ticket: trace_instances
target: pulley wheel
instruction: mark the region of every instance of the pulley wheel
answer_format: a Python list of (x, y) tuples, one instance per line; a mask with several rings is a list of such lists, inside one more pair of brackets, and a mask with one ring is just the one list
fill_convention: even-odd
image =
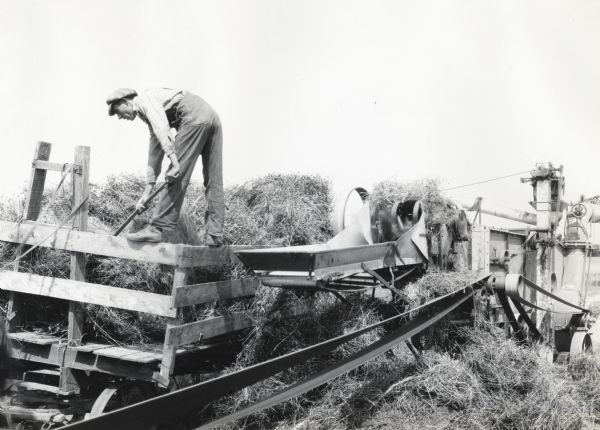
[(588, 332), (583, 330), (579, 330), (574, 332), (571, 340), (570, 351), (570, 356), (581, 354), (591, 354), (593, 351), (593, 347), (591, 337)]
[(334, 206), (333, 221), (333, 226), (334, 234), (337, 234), (347, 227), (346, 222), (347, 211), (347, 207), (351, 197), (356, 193), (360, 198), (363, 203), (369, 198), (369, 192), (365, 189), (361, 187), (355, 187), (350, 190), (339, 198), (336, 202)]
[(140, 402), (154, 396), (153, 387), (146, 384), (134, 382), (125, 382), (125, 383), (113, 385), (105, 388), (95, 401), (90, 413), (90, 417), (98, 416), (106, 412)]

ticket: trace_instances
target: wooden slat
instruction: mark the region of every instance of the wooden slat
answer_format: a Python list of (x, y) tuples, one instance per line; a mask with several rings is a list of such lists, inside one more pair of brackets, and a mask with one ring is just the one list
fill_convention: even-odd
[[(159, 371), (155, 373), (154, 378), (160, 385), (166, 388), (170, 383), (170, 378), (174, 371), (177, 351), (176, 346), (171, 346), (169, 339), (169, 328), (180, 325), (183, 321), (183, 316), (182, 309), (176, 307), (177, 311), (176, 317), (170, 318), (167, 322), (163, 347), (162, 358)], [(191, 269), (187, 268), (178, 267), (174, 268), (173, 289), (187, 285), (187, 281), (191, 273)]]
[(42, 363), (48, 365), (68, 367), (86, 371), (94, 371), (106, 373), (129, 378), (151, 381), (153, 376), (154, 368), (145, 364), (140, 363), (114, 359), (80, 351), (75, 350), (69, 347), (65, 350), (64, 345), (53, 344), (48, 346), (25, 343), (11, 342), (10, 356), (16, 359)]
[[(178, 259), (177, 247), (183, 246), (167, 243), (145, 243), (129, 242), (124, 238), (88, 232), (83, 232), (65, 228), (61, 228), (52, 236), (39, 245), (62, 250), (73, 251), (112, 257), (121, 258), (164, 264), (174, 265)], [(38, 224), (31, 236), (25, 241), (34, 226), (28, 223), (19, 223), (0, 221), (0, 241), (5, 241), (17, 243), (36, 244), (54, 231), (56, 226), (45, 224)]]
[[(46, 176), (46, 171), (33, 167), (28, 189), (28, 192), (25, 204), (24, 218), (30, 220), (35, 220), (38, 218), (40, 211)], [(51, 150), (51, 144), (46, 142), (39, 141), (36, 146), (34, 157), (37, 160), (48, 161)]]
[[(249, 328), (253, 326), (252, 319), (248, 313), (243, 312), (239, 312), (226, 316), (217, 317), (168, 328), (165, 342), (169, 342), (173, 346), (180, 346), (196, 342), (202, 339), (207, 339), (233, 332)], [(305, 301), (299, 301), (299, 302), (281, 309), (272, 311), (267, 318), (268, 321), (281, 318), (290, 317), (296, 317), (311, 311), (310, 304)]]
[(234, 252), (244, 249), (251, 249), (252, 246), (236, 245), (234, 246), (208, 247), (209, 246), (187, 246), (182, 248), (179, 264), (180, 267), (197, 267), (215, 265), (220, 265), (236, 263), (240, 262)]
[(129, 310), (171, 317), (176, 316), (176, 309), (171, 309), (169, 296), (90, 283), (67, 279), (48, 277), (24, 273), (8, 271), (0, 271), (0, 288), (10, 291), (39, 295)]
[(142, 362), (146, 363), (147, 362), (160, 361), (162, 357), (162, 353), (155, 353), (142, 351), (130, 348), (114, 347), (110, 347), (96, 350), (93, 352), (95, 355), (123, 360), (127, 361)]
[(172, 307), (181, 307), (221, 300), (225, 300), (238, 297), (253, 296), (260, 284), (259, 278), (254, 277), (252, 278), (231, 280), (190, 285), (175, 287), (173, 292)]
[[(60, 375), (60, 371), (56, 369), (39, 369), (35, 370), (30, 370), (23, 373), (29, 375), (31, 374), (47, 376), (56, 377)], [(24, 375), (24, 379), (27, 380), (27, 379)]]
[(37, 159), (38, 160), (34, 160), (32, 164), (33, 168), (43, 170), (48, 170), (62, 172), (71, 167), (73, 167), (73, 165), (69, 163), (59, 163), (46, 161)]
[[(43, 193), (45, 185), (46, 171), (40, 170), (33, 167), (31, 173), (26, 199), (23, 211), (23, 218), (26, 220), (37, 220), (40, 212)], [(8, 332), (13, 331), (22, 324), (21, 317), (21, 310), (24, 306), (23, 299), (11, 291), (7, 305), (7, 320), (6, 327)], [(37, 143), (34, 155), (34, 160), (48, 160), (50, 155), (52, 144), (41, 141)], [(19, 271), (20, 261), (13, 262), (13, 270)], [(18, 251), (24, 253), (27, 247), (19, 246)]]
[(139, 351), (132, 349), (120, 347), (108, 347), (110, 348), (105, 348), (94, 351), (94, 354), (97, 355), (113, 358), (119, 358), (136, 353)]
[(59, 343), (60, 338), (44, 334), (37, 333), (33, 332), (16, 332), (14, 333), (9, 333), (8, 336), (9, 339), (20, 342), (32, 343), (38, 345), (49, 345)]
[(75, 394), (75, 391), (65, 391), (56, 386), (33, 382), (18, 380), (9, 380), (8, 382), (22, 390), (33, 391), (41, 391), (50, 393), (55, 395), (68, 396)]
[[(76, 172), (72, 172), (72, 186), (73, 190), (72, 209), (80, 207), (78, 212), (74, 215), (72, 228), (81, 231), (86, 231), (88, 223), (88, 209), (89, 201), (82, 204), (86, 199), (89, 193), (89, 172), (90, 148), (86, 146), (77, 146), (75, 149), (75, 163), (82, 167)], [(70, 301), (69, 303), (67, 332), (69, 345), (79, 345), (83, 336), (84, 317), (85, 313), (84, 305), (78, 302)], [(87, 259), (85, 253), (77, 252), (71, 252), (70, 279), (77, 281), (85, 281), (86, 277), (86, 267)], [(78, 394), (80, 390), (80, 384), (81, 372), (65, 367), (61, 368), (60, 388), (64, 391), (76, 391)]]
[(134, 354), (123, 357), (122, 359), (128, 361), (140, 363), (152, 363), (161, 361), (163, 355), (160, 353), (138, 351)]
[(87, 352), (93, 352), (100, 349), (109, 348), (111, 347), (111, 345), (103, 344), (92, 343), (88, 344), (85, 344), (81, 345), (73, 346), (70, 348), (76, 351)]
[(223, 317), (217, 317), (178, 326), (168, 328), (167, 335), (171, 346), (179, 346), (191, 343), (196, 342), (202, 339), (207, 339), (228, 333), (241, 330), (252, 327), (252, 321), (248, 314), (240, 312), (241, 313), (234, 313), (229, 316)]
[[(250, 248), (243, 246), (226, 246), (215, 248), (211, 247), (164, 243), (131, 242), (122, 237), (73, 230), (69, 228), (60, 228), (55, 234), (38, 245), (43, 247), (91, 254), (171, 265), (176, 265), (180, 263), (181, 267), (199, 267), (239, 262), (235, 256), (235, 250)], [(31, 233), (34, 224), (0, 221), (0, 241), (23, 243), (30, 245), (36, 244), (54, 231), (57, 227), (47, 224), (37, 224), (33, 233)]]

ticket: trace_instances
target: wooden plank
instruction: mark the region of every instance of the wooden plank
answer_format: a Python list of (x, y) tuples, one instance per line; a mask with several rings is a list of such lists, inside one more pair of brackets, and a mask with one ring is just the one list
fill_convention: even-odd
[(126, 356), (138, 353), (140, 351), (135, 349), (119, 347), (111, 347), (95, 350), (93, 353), (96, 355), (113, 358), (118, 358), (120, 359)]
[(179, 346), (218, 336), (224, 334), (249, 328), (253, 325), (252, 320), (247, 313), (239, 312), (241, 313), (233, 313), (228, 316), (217, 317), (168, 328), (166, 337), (172, 346)]
[[(23, 218), (27, 220), (37, 220), (40, 211), (42, 198), (45, 185), (46, 171), (38, 170), (33, 166), (31, 173), (23, 214)], [(10, 292), (7, 308), (7, 320), (6, 327), (8, 332), (15, 330), (22, 323), (21, 319), (20, 310), (23, 306), (23, 298), (12, 292)], [(51, 143), (41, 142), (37, 143), (34, 155), (34, 160), (48, 160), (51, 152)], [(20, 261), (13, 262), (13, 270), (19, 271)], [(25, 251), (24, 246), (19, 246), (17, 250), (20, 253)]]
[(56, 344), (60, 342), (60, 337), (51, 336), (46, 334), (37, 333), (33, 332), (15, 332), (8, 334), (8, 338), (15, 341), (22, 342), (31, 343), (39, 345), (47, 345)]
[(59, 163), (46, 161), (38, 159), (35, 159), (32, 164), (32, 167), (36, 169), (63, 172), (67, 169), (72, 168), (70, 167), (77, 168), (81, 167), (68, 163)]
[(143, 363), (149, 363), (161, 361), (162, 357), (162, 353), (160, 352), (142, 351), (131, 348), (111, 347), (113, 348), (100, 349), (94, 352), (94, 354), (101, 356), (120, 359), (121, 360)]
[(77, 393), (74, 391), (65, 391), (56, 386), (33, 382), (18, 380), (11, 380), (12, 384), (20, 389), (30, 391), (41, 391), (50, 393), (56, 395), (66, 396), (70, 396)]
[(27, 343), (20, 343), (11, 341), (10, 356), (16, 359), (29, 361), (56, 366), (62, 366), (77, 369), (84, 371), (95, 371), (130, 378), (149, 381), (153, 381), (153, 378), (156, 366), (135, 362), (125, 361), (84, 352), (72, 348), (57, 344), (49, 345), (38, 345)]
[[(166, 338), (173, 346), (180, 346), (229, 333), (249, 328), (253, 326), (252, 317), (246, 312), (237, 312), (227, 316), (221, 316), (168, 328)], [(290, 317), (296, 317), (307, 313), (311, 311), (310, 304), (303, 300), (288, 306), (275, 310), (268, 315), (268, 320)]]
[[(90, 148), (85, 146), (76, 146), (75, 151), (75, 163), (81, 167), (78, 172), (72, 172), (73, 194), (72, 209), (76, 208), (85, 200), (89, 193), (89, 172)], [(83, 304), (71, 301), (69, 303), (68, 326), (68, 341), (70, 345), (77, 345), (81, 343), (81, 338), (83, 333), (84, 313)], [(86, 257), (85, 253), (77, 252), (72, 252), (71, 256), (70, 279), (78, 281), (85, 281), (86, 267)], [(86, 231), (88, 226), (88, 208), (89, 202), (86, 201), (74, 217), (72, 228), (75, 230)]]
[(233, 245), (229, 246), (214, 247), (202, 246), (188, 246), (182, 247), (181, 252), (180, 259), (178, 263), (179, 267), (199, 267), (215, 265), (235, 264), (240, 262), (235, 253), (240, 250), (253, 248), (252, 246), (238, 245)]
[[(163, 347), (162, 358), (159, 372), (155, 373), (154, 378), (160, 385), (166, 388), (170, 382), (170, 378), (174, 371), (177, 351), (177, 347), (172, 345), (169, 340), (169, 329), (182, 323), (183, 319), (182, 309), (177, 308), (177, 313), (175, 317), (168, 320), (166, 326), (165, 339)], [(187, 285), (187, 281), (191, 272), (189, 268), (176, 267), (174, 270), (173, 291), (177, 288)]]
[[(72, 208), (73, 210), (85, 202), (74, 216), (72, 227), (74, 230), (87, 231), (88, 217), (88, 202), (85, 201), (89, 193), (89, 170), (90, 148), (85, 146), (76, 146), (75, 151), (75, 163), (82, 168), (72, 172), (73, 195), (72, 202)], [(83, 334), (84, 320), (85, 309), (83, 303), (69, 301), (67, 336), (69, 345), (80, 345)], [(85, 281), (86, 267), (86, 254), (78, 252), (71, 252), (70, 279), (78, 281)], [(61, 371), (60, 386), (63, 391), (75, 391), (79, 394), (80, 386), (80, 380), (81, 374), (67, 367), (62, 367)]]
[[(76, 231), (69, 228), (62, 228), (57, 230), (55, 226), (47, 224), (37, 224), (32, 233), (33, 224), (0, 221), (0, 241), (37, 245), (43, 247), (105, 256), (109, 257), (122, 258), (161, 264), (174, 265), (181, 263), (181, 267), (199, 267), (215, 265), (221, 265), (239, 262), (235, 256), (236, 250), (251, 248), (244, 246), (227, 246), (215, 248), (211, 247), (164, 243), (131, 242), (124, 238), (89, 232)], [(53, 235), (40, 243), (39, 242), (51, 234)]]
[(138, 351), (137, 353), (130, 355), (124, 357), (123, 360), (140, 363), (148, 363), (159, 362), (162, 358), (162, 354), (160, 353)]
[(85, 344), (81, 345), (73, 346), (70, 348), (76, 351), (89, 352), (93, 352), (100, 349), (109, 348), (111, 347), (111, 345), (103, 344), (92, 343), (88, 344)]
[[(69, 228), (61, 228), (53, 235), (38, 246), (70, 251), (81, 252), (111, 257), (122, 258), (163, 264), (174, 265), (177, 260), (177, 248), (184, 245), (178, 245), (167, 243), (128, 242), (125, 238), (87, 232), (76, 231)], [(28, 223), (19, 223), (0, 221), (0, 241), (4, 241), (16, 243), (36, 244), (54, 231), (57, 227), (47, 224), (38, 224), (32, 234), (31, 232), (33, 225)]]
[[(28, 188), (28, 192), (25, 204), (24, 218), (30, 220), (36, 220), (39, 215), (41, 207), (42, 197), (44, 189), (46, 176), (46, 171), (32, 167), (32, 173)], [(51, 144), (49, 143), (41, 141), (37, 143), (34, 155), (34, 160), (48, 161), (50, 156), (51, 148)]]
[(91, 283), (66, 279), (49, 277), (25, 273), (6, 271), (0, 271), (0, 288), (5, 290), (45, 296), (93, 304), (170, 317), (176, 316), (178, 312), (170, 307), (170, 297), (165, 295), (113, 287)]
[[(53, 369), (36, 369), (38, 370), (34, 370), (26, 371), (25, 370), (24, 375), (27, 374), (27, 375), (32, 374), (39, 375), (50, 376), (54, 377), (59, 376), (60, 373), (59, 370)], [(24, 377), (24, 379), (28, 379), (26, 378)]]
[(221, 300), (225, 300), (238, 297), (253, 296), (260, 284), (259, 278), (253, 277), (252, 278), (240, 279), (189, 285), (175, 287), (173, 292), (172, 307), (181, 307)]

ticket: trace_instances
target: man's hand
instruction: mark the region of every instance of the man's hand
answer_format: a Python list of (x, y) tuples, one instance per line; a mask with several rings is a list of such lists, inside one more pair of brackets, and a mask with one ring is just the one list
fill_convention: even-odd
[(138, 201), (136, 205), (136, 209), (138, 213), (140, 213), (144, 212), (147, 208), (147, 206), (145, 206), (145, 203), (148, 197), (142, 196)]
[(174, 182), (178, 180), (180, 176), (180, 167), (178, 163), (171, 163), (166, 173), (165, 174), (165, 180), (168, 182)]
[(168, 169), (165, 174), (165, 180), (171, 183), (179, 180), (180, 174), (180, 167), (178, 159), (175, 153), (169, 154), (169, 159), (171, 163)]
[(144, 190), (143, 194), (136, 204), (136, 210), (140, 213), (144, 212), (147, 208), (146, 203), (147, 205), (147, 200), (148, 200), (153, 189), (154, 184), (152, 183), (148, 183), (150, 184), (147, 184)]

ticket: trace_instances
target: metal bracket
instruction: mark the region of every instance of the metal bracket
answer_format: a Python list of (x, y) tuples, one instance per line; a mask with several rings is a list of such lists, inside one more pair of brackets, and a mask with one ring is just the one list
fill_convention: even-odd
[(70, 165), (73, 173), (75, 174), (82, 175), (83, 173), (83, 169), (81, 165), (73, 164)]
[(361, 268), (367, 273), (379, 281), (384, 287), (389, 289), (390, 290), (396, 295), (400, 297), (404, 296), (403, 295), (400, 290), (399, 290), (391, 283), (382, 278), (383, 277), (373, 270), (368, 268), (364, 263), (361, 263)]

